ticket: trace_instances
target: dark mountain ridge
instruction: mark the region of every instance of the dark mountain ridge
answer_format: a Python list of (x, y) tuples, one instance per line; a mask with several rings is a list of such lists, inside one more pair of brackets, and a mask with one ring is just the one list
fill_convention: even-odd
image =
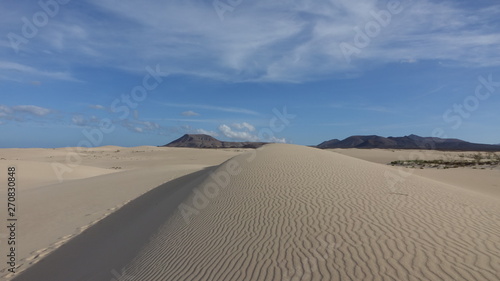
[(398, 149), (425, 149), (448, 150), (471, 151), (500, 151), (500, 145), (496, 145), (472, 143), (457, 139), (449, 139), (430, 137), (422, 137), (412, 134), (412, 135), (401, 137), (383, 137), (375, 135), (359, 136), (352, 136), (343, 140), (333, 139), (315, 146), (322, 149), (331, 148), (364, 148), (368, 149), (373, 148)]
[(221, 141), (211, 136), (204, 134), (186, 134), (181, 137), (163, 146), (166, 147), (180, 147), (203, 148), (257, 148), (262, 146), (268, 143), (262, 142), (229, 142)]

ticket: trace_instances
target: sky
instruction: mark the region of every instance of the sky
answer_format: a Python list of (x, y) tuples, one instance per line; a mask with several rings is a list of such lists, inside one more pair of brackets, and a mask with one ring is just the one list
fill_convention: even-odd
[(187, 133), (204, 133), (227, 141), (265, 141), (312, 145), (335, 138), (342, 139), (352, 135), (402, 136), (411, 134), (461, 139), (472, 142), (500, 144), (500, 2), (492, 0), (433, 1), (317, 0), (212, 0), (208, 1), (56, 0), (26, 1), (5, 0), (0, 4), (0, 147), (66, 147), (116, 145), (122, 146), (163, 145)]

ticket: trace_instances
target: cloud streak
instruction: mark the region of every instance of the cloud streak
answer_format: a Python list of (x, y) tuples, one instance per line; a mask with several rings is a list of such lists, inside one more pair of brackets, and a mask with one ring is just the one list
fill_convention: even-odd
[(234, 113), (252, 115), (259, 115), (261, 114), (257, 112), (252, 110), (242, 108), (228, 107), (213, 106), (209, 105), (195, 104), (183, 104), (167, 103), (163, 103), (163, 105), (171, 107), (188, 108), (193, 108), (209, 110), (214, 111), (219, 111), (223, 112)]
[(0, 105), (0, 118), (8, 120), (20, 121), (24, 121), (26, 117), (38, 117), (36, 118), (44, 117), (54, 112), (54, 110), (38, 106), (32, 105), (24, 105), (10, 106)]
[(199, 116), (200, 114), (190, 110), (188, 111), (182, 112), (181, 115), (184, 116), (190, 117), (195, 116)]
[(14, 106), (13, 105), (12, 110), (16, 112), (26, 113), (39, 116), (44, 116), (49, 114), (53, 111), (52, 110), (45, 108), (37, 106), (31, 105), (21, 105), (17, 106)]
[(30, 66), (18, 63), (6, 61), (0, 61), (0, 79), (17, 81), (21, 80), (17, 77), (35, 77), (33, 78), (41, 77), (58, 80), (63, 80), (68, 81), (79, 82), (79, 80), (73, 77), (70, 73), (64, 72), (53, 72), (40, 70)]
[[(310, 0), (288, 1), (247, 1), (233, 13), (226, 13), (224, 22), (220, 21), (210, 2), (196, 1), (131, 1), (93, 0), (81, 10), (72, 9), (70, 5), (65, 7), (65, 17), (54, 18), (46, 32), (41, 32), (37, 41), (24, 47), (23, 52), (38, 56), (44, 50), (60, 53), (60, 68), (69, 62), (95, 67), (110, 66), (129, 71), (143, 71), (143, 66), (151, 63), (160, 64), (168, 73), (192, 75), (220, 80), (241, 82), (246, 81), (303, 82), (328, 76), (361, 71), (364, 66), (402, 62), (415, 63), (428, 60), (445, 62), (449, 65), (476, 66), (499, 66), (500, 36), (496, 31), (499, 25), (496, 19), (500, 5), (494, 4), (477, 9), (471, 9), (454, 1), (401, 1), (404, 8), (403, 12), (393, 16), (391, 23), (350, 63), (346, 61), (338, 44), (345, 42), (350, 42), (356, 34), (354, 27), (362, 27), (373, 18), (372, 14), (385, 8), (387, 1), (349, 1), (343, 0), (320, 2)], [(70, 73), (62, 72), (45, 72), (38, 69), (52, 58), (50, 55), (24, 64), (0, 62), (1, 75), (11, 77), (5, 72), (13, 70), (49, 78), (74, 81)], [(99, 17), (93, 16), (96, 12), (107, 16)], [(0, 31), (9, 32), (4, 26)]]

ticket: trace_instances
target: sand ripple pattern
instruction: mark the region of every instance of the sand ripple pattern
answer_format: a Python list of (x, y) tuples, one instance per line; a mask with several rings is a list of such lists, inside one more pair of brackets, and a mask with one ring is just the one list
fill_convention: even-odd
[[(241, 168), (241, 172), (231, 177), (230, 183), (187, 223), (179, 211), (169, 217), (135, 259), (124, 268), (127, 280), (190, 280), (392, 280), (396, 281), (409, 280), (500, 280), (500, 212), (497, 201), (480, 199), (449, 186), (419, 177), (408, 177), (395, 192), (389, 188), (383, 172), (392, 168), (317, 149), (291, 145), (272, 144), (257, 150), (256, 155), (244, 154), (233, 158)], [(227, 163), (221, 165), (217, 171), (227, 169)], [(184, 202), (192, 205), (193, 195)], [(213, 180), (208, 177), (201, 187)]]

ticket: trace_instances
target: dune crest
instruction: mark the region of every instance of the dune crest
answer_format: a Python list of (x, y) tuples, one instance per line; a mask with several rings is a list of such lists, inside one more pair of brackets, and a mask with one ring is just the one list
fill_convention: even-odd
[[(341, 155), (293, 145), (267, 145), (253, 154), (240, 155), (221, 165), (215, 173), (228, 170), (231, 161), (236, 161), (241, 169), (240, 173), (231, 177), (229, 184), (196, 215), (191, 216), (188, 225), (180, 211), (174, 215), (162, 228), (156, 237), (125, 271), (131, 276), (138, 276), (151, 280), (172, 280), (181, 276), (183, 280), (496, 280), (500, 271), (500, 228), (497, 208), (495, 213), (466, 195), (456, 194), (432, 181), (410, 179), (396, 192), (387, 187), (383, 167)], [(199, 187), (202, 192), (205, 185), (213, 183), (215, 179), (209, 178)], [(194, 194), (184, 202), (193, 205)]]
[[(390, 188), (383, 172), (391, 168), (342, 155), (317, 149), (292, 145), (272, 144), (228, 160), (206, 176), (170, 215), (156, 205), (150, 207), (148, 215), (158, 228), (148, 241), (124, 240), (124, 247), (142, 245), (135, 256), (118, 268), (94, 268), (85, 280), (122, 280), (168, 280), (497, 280), (500, 275), (500, 212), (498, 201), (479, 198), (448, 185), (418, 177), (411, 177), (396, 187)], [(85, 259), (75, 257), (75, 263), (85, 264)], [(104, 221), (92, 228), (103, 227), (110, 222)], [(43, 268), (58, 267), (46, 261)], [(33, 275), (38, 264), (26, 271)], [(71, 276), (75, 280), (82, 276)]]

